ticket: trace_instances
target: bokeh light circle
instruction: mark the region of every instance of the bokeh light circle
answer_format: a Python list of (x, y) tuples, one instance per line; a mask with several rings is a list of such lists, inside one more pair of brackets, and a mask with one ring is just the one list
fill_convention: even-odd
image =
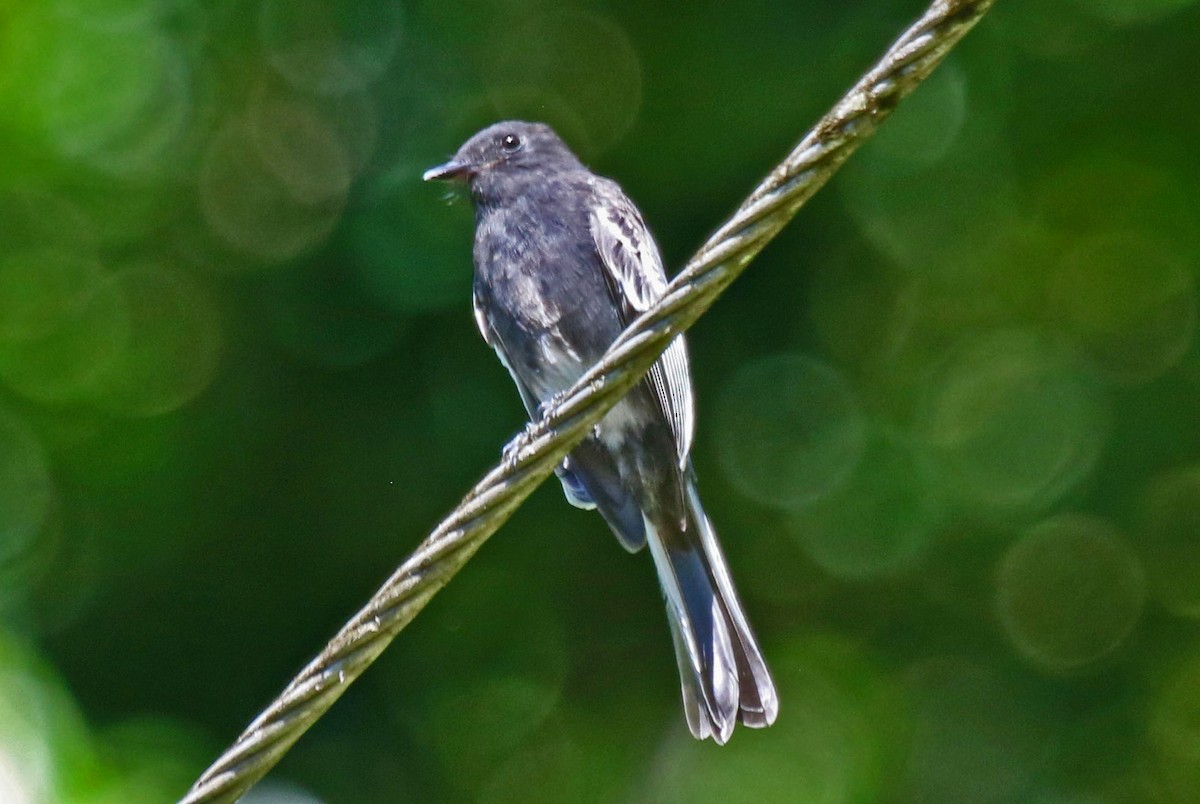
[[(963, 67), (961, 83), (956, 83), (952, 73), (938, 80), (945, 82), (923, 101), (924, 85), (896, 111), (897, 117), (906, 113), (909, 102), (926, 106), (909, 115), (911, 122), (895, 135), (895, 144), (875, 147), (890, 137), (891, 121), (880, 129), (878, 142), (869, 143), (863, 150), (863, 160), (850, 160), (840, 174), (838, 187), (845, 207), (866, 240), (899, 265), (922, 277), (933, 275), (957, 280), (978, 270), (979, 255), (968, 244), (977, 243), (978, 233), (990, 233), (997, 222), (1012, 219), (1020, 201), (1015, 179), (1015, 161), (1002, 119), (1007, 84), (978, 70), (969, 72)], [(1001, 71), (1006, 51), (994, 50), (996, 69)], [(968, 104), (969, 97), (987, 97), (988, 101)], [(937, 187), (935, 198), (930, 195), (930, 187)]]
[(0, 668), (0, 690), (19, 699), (9, 704), (0, 701), (0, 713), (6, 721), (0, 724), (0, 799), (9, 804), (40, 804), (54, 799), (54, 758), (49, 734), (44, 733), (44, 725), (37, 720), (39, 713), (13, 710), (28, 709), (29, 682), (24, 679), (6, 678), (5, 668)]
[(61, 326), (86, 302), (89, 295), (103, 278), (103, 269), (99, 261), (83, 254), (48, 246), (0, 253), (0, 342), (29, 342), (48, 337)]
[(204, 390), (212, 380), (218, 367), (221, 339), (221, 323), (214, 300), (205, 288), (187, 274), (155, 264), (142, 264), (123, 269), (116, 276), (126, 301), (131, 325), (129, 342), (119, 359), (106, 374), (98, 392), (100, 400), (107, 406), (125, 415), (150, 416), (166, 413), (179, 408)]
[(51, 0), (50, 4), (58, 15), (97, 29), (116, 32), (151, 26), (160, 21), (164, 16), (189, 0), (93, 0), (87, 3), (79, 3), (74, 0)]
[(21, 91), (29, 101), (44, 134), (62, 155), (123, 176), (161, 171), (180, 158), (176, 146), (184, 135), (193, 109), (189, 70), (181, 49), (153, 25), (137, 25), (108, 28), (53, 13), (43, 16), (33, 13), (19, 18), (9, 46), (28, 49), (20, 72)]
[(837, 369), (808, 357), (785, 353), (756, 360), (740, 369), (729, 381), (718, 400), (714, 417), (718, 455), (728, 480), (745, 496), (767, 506), (788, 507), (817, 501), (842, 485), (858, 464), (866, 447), (867, 421), (853, 388)]
[(1107, 437), (1109, 420), (1107, 403), (1091, 369), (1067, 348), (1030, 330), (994, 330), (966, 336), (929, 375), (918, 412), (918, 427), (932, 480), (978, 516), (1003, 518), (1036, 513), (1055, 501), (1092, 471)]
[(23, 250), (44, 248), (81, 254), (93, 254), (100, 240), (97, 222), (83, 209), (75, 198), (54, 189), (39, 187), (15, 187), (0, 191), (0, 229), (4, 234), (6, 250), (10, 254)]
[(1137, 532), (1137, 547), (1146, 564), (1151, 593), (1160, 604), (1174, 614), (1200, 620), (1200, 465), (1165, 473), (1150, 479), (1144, 494)]
[(0, 629), (0, 802), (43, 802), (76, 800), (77, 785), (95, 766), (85, 726), (75, 704), (59, 680), (51, 675), (45, 664), (22, 643)]
[(1034, 526), (1010, 547), (997, 568), (995, 594), (996, 613), (1011, 642), (1024, 657), (1049, 671), (1070, 672), (1085, 667), (1114, 652), (1131, 634), (1141, 615), (1146, 594), (1144, 571), (1138, 558), (1108, 521), (1093, 516), (1069, 514), (1053, 517)]
[(380, 77), (394, 58), (400, 43), (404, 19), (402, 6), (394, 0), (382, 2), (357, 2), (353, 0), (264, 0), (260, 7), (259, 37), (271, 66), (297, 88), (319, 94), (334, 95), (362, 89)]
[(919, 319), (919, 290), (911, 280), (882, 264), (861, 241), (839, 247), (835, 253), (824, 255), (818, 266), (814, 266), (807, 295), (807, 319), (812, 323), (824, 351), (840, 362), (855, 366), (868, 376), (881, 370), (891, 373), (912, 332), (913, 326)]
[[(93, 738), (102, 748), (100, 752), (103, 762), (96, 777), (89, 778), (82, 794), (70, 798), (83, 804), (116, 804), (121, 801), (136, 804), (174, 800), (194, 781), (197, 768), (203, 766), (212, 750), (210, 738), (183, 721), (158, 715), (140, 714), (104, 726)], [(273, 780), (264, 785), (268, 790), (279, 783)], [(254, 797), (252, 793), (240, 800), (244, 801)]]
[[(296, 257), (314, 248), (327, 238), (341, 218), (346, 200), (346, 193), (335, 188), (348, 188), (348, 183), (330, 179), (347, 160), (326, 150), (336, 142), (330, 133), (311, 135), (292, 154), (273, 157), (272, 164), (264, 161), (254, 126), (243, 120), (228, 121), (212, 138), (200, 169), (199, 184), (201, 208), (210, 228), (227, 246), (240, 253), (271, 263)], [(314, 185), (331, 191), (328, 195), (314, 202), (309, 191)], [(307, 118), (311, 125), (316, 118)]]
[[(632, 126), (640, 108), (642, 96), (641, 62), (624, 30), (608, 18), (591, 11), (568, 7), (528, 16), (513, 27), (495, 31), (483, 49), (483, 76), (490, 99), (502, 117), (534, 117), (554, 125), (584, 156), (596, 154), (620, 139)], [(565, 105), (574, 115), (547, 118), (544, 111)], [(583, 131), (571, 124), (577, 120)]]
[(788, 530), (811, 558), (827, 572), (840, 578), (856, 579), (893, 574), (912, 567), (932, 540), (941, 517), (941, 506), (923, 480), (916, 455), (905, 445), (877, 438), (868, 448), (846, 484), (819, 501), (792, 509), (787, 520)]
[(46, 519), (54, 494), (54, 487), (51, 477), (49, 460), (39, 439), (33, 430), (13, 412), (0, 407), (0, 579), (6, 578), (13, 565), (28, 554)]
[(967, 77), (952, 56), (928, 79), (916, 93), (900, 107), (864, 153), (875, 163), (894, 171), (902, 171), (930, 165), (938, 161), (950, 148), (961, 131), (967, 112)]
[[(299, 107), (300, 115), (311, 115), (317, 118), (316, 125), (308, 124), (313, 128), (324, 128), (328, 126), (346, 163), (350, 176), (358, 176), (368, 167), (379, 143), (381, 132), (380, 110), (376, 98), (367, 90), (356, 90), (334, 96), (316, 98), (311, 108), (295, 103), (295, 99), (288, 99), (294, 108)], [(272, 92), (264, 91), (255, 100), (269, 102), (279, 100)], [(258, 117), (269, 125), (270, 117)], [(325, 138), (324, 132), (318, 132), (315, 137)], [(251, 110), (250, 117), (256, 117), (255, 113)]]
[[(48, 314), (32, 331), (42, 336), (35, 339), (0, 341), (0, 382), (25, 397), (40, 402), (64, 402), (87, 399), (128, 346), (131, 326), (128, 301), (119, 282), (93, 262), (46, 251), (19, 254), (16, 263), (9, 262), (5, 274), (19, 279), (30, 269), (45, 268), (47, 273), (30, 281), (20, 293), (22, 300), (13, 306), (31, 305), (18, 320), (27, 320), (40, 309)], [(51, 291), (62, 292), (58, 299), (50, 298)], [(29, 327), (17, 324), (28, 333)]]
[(1152, 703), (1146, 737), (1150, 760), (1142, 768), (1148, 785), (1155, 793), (1154, 800), (1165, 802), (1195, 801), (1200, 794), (1200, 655), (1186, 656), (1169, 674)]
[(1127, 382), (1144, 382), (1155, 378), (1176, 365), (1188, 351), (1196, 335), (1197, 305), (1195, 281), (1183, 261), (1173, 256), (1167, 245), (1144, 233), (1105, 233), (1080, 242), (1066, 257), (1050, 283), (1050, 306), (1055, 320), (1078, 339), (1110, 377)]
[(352, 177), (350, 158), (338, 132), (317, 108), (298, 99), (263, 94), (247, 112), (247, 125), (259, 159), (278, 179), (293, 199), (301, 204), (312, 205), (343, 197), (348, 193)]
[[(558, 705), (569, 666), (561, 612), (552, 605), (542, 589), (525, 587), (519, 595), (512, 594), (513, 575), (501, 569), (476, 571), (474, 583), (458, 590), (436, 611), (428, 611), (425, 630), (411, 634), (412, 646), (404, 667), (395, 668), (405, 678), (426, 678), (422, 708), (415, 712), (410, 699), (401, 692), (396, 696), (396, 709), (415, 732), (447, 765), (467, 764), (483, 771), (508, 757), (547, 720)], [(480, 611), (524, 624), (518, 629), (476, 629)], [(397, 684), (394, 689), (402, 691), (405, 685)]]
[(502, 756), (514, 750), (545, 720), (558, 704), (559, 688), (553, 681), (533, 674), (515, 675), (493, 674), (466, 682), (455, 694), (439, 697), (432, 713), (430, 737), (436, 749), (449, 760), (473, 759), (475, 767), (495, 756)]

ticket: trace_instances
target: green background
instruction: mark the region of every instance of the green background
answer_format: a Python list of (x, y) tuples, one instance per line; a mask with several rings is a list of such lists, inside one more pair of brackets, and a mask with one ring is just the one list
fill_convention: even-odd
[[(723, 749), (686, 734), (668, 631), (649, 557), (626, 555), (596, 516), (569, 508), (555, 482), (542, 487), (248, 799), (260, 802), (497, 801), (1103, 802), (1200, 800), (1200, 348), (1197, 344), (1200, 213), (1200, 8), (1188, 0), (1005, 0), (784, 232), (690, 334), (700, 415), (695, 457), (703, 493), (781, 691), (780, 719), (767, 731), (739, 730)], [(470, 204), (418, 179), (478, 128), (509, 116), (550, 121), (597, 171), (617, 178), (640, 206), (675, 268), (922, 9), (920, 2), (561, 3), (406, 0), (0, 0), (0, 801), (153, 802), (175, 799), (490, 466), (523, 419), (515, 390), (470, 320)]]

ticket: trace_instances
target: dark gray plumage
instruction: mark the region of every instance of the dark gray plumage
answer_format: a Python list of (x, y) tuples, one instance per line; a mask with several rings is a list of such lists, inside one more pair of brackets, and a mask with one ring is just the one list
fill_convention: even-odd
[[(452, 160), (427, 172), (424, 178), (466, 181), (476, 209), (474, 311), (480, 331), (508, 369), (532, 417), (594, 364), (627, 324), (662, 294), (667, 282), (657, 247), (638, 211), (615, 182), (592, 174), (546, 124), (506, 121), (482, 130), (465, 143)], [(694, 404), (685, 342), (681, 336), (671, 345), (646, 378), (606, 415), (592, 436), (581, 443), (557, 470), (568, 500), (578, 507), (599, 510), (625, 548), (635, 552), (648, 543), (663, 589), (680, 671), (687, 722), (694, 736), (725, 743), (738, 720), (754, 728), (770, 725), (777, 715), (777, 692), (738, 600), (712, 525), (701, 507), (689, 454), (694, 430)]]

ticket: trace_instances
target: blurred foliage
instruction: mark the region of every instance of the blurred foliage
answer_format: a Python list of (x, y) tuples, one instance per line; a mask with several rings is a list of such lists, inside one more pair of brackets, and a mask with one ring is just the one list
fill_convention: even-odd
[[(707, 502), (782, 691), (779, 723), (719, 749), (686, 736), (667, 629), (649, 559), (620, 551), (599, 518), (571, 509), (548, 483), (247, 802), (506, 801), (1100, 802), (1200, 800), (1200, 352), (1196, 333), (1200, 248), (1200, 116), (1195, 55), (1200, 9), (1190, 0), (1010, 0), (1001, 4), (690, 335), (701, 410), (696, 459)], [(523, 421), (515, 391), (470, 321), (470, 208), (418, 179), (484, 123), (518, 115), (552, 122), (598, 171), (618, 178), (639, 203), (675, 266), (923, 6), (917, 1), (695, 3), (377, 0), (0, 0), (0, 801), (151, 802), (175, 798), (459, 498)]]

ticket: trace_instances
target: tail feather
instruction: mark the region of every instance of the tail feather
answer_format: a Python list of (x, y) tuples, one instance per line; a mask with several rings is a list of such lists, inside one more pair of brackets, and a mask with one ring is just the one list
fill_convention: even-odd
[(739, 718), (744, 725), (755, 728), (765, 728), (775, 721), (778, 711), (778, 695), (772, 678), (740, 603), (714, 529), (702, 507), (694, 483), (689, 483), (687, 492), (689, 512), (700, 527), (702, 544), (712, 570), (718, 593), (716, 597), (721, 602), (736, 639), (734, 650), (737, 660), (740, 686)]
[(647, 537), (663, 590), (679, 667), (685, 712), (691, 733), (699, 739), (712, 737), (719, 745), (727, 742), (737, 721), (751, 727), (766, 727), (775, 720), (779, 704), (775, 687), (738, 599), (712, 525), (703, 511), (693, 482), (688, 482), (686, 496), (688, 515), (682, 529), (671, 523), (646, 523)]

